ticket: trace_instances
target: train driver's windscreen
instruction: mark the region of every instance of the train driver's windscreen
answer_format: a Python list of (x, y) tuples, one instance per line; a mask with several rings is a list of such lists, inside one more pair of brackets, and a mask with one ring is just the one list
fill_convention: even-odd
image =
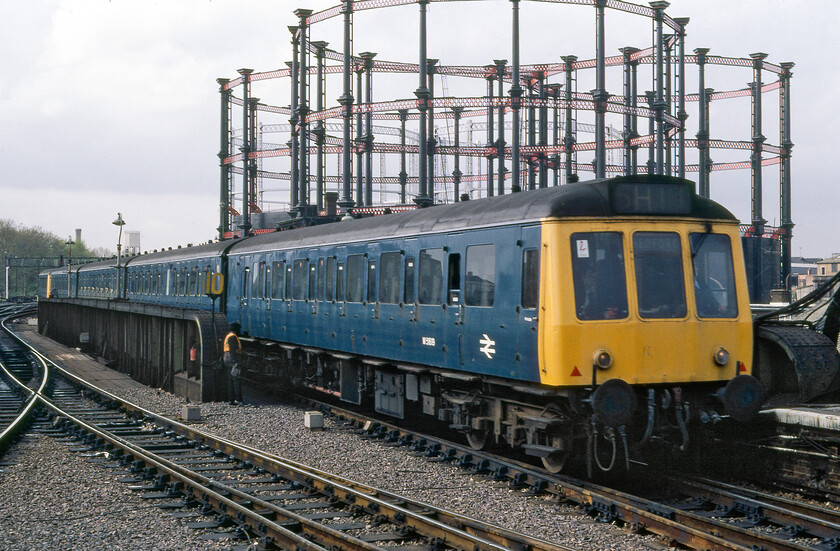
[(679, 234), (672, 232), (636, 232), (633, 237), (635, 271), (639, 312), (641, 318), (684, 318), (687, 312), (682, 262), (683, 262), (682, 251)]
[(575, 305), (578, 319), (589, 320), (622, 319), (628, 316), (628, 307), (625, 270), (623, 254), (622, 235), (617, 232), (579, 232), (571, 235), (572, 269), (575, 293)]
[(692, 253), (692, 258), (694, 290), (698, 316), (702, 318), (735, 318), (738, 314), (735, 286), (734, 273), (730, 240), (728, 236), (720, 234), (704, 233), (691, 233), (690, 238)]

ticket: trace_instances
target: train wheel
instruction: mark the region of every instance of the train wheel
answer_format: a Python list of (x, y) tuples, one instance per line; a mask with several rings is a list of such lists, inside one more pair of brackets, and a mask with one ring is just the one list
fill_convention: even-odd
[(541, 458), (544, 468), (548, 471), (553, 474), (559, 473), (565, 466), (566, 462), (570, 455), (568, 451), (562, 451), (560, 452), (556, 452)]
[(471, 448), (478, 450), (482, 450), (487, 447), (489, 439), (489, 431), (485, 429), (481, 430), (471, 430), (466, 433), (466, 439)]

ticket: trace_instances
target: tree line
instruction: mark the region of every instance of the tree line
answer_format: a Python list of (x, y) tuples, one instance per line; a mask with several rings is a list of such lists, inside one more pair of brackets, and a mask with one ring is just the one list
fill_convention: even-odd
[(8, 275), (9, 297), (27, 296), (32, 298), (36, 295), (38, 273), (48, 267), (67, 265), (69, 253), (72, 259), (87, 260), (113, 256), (113, 253), (103, 248), (90, 249), (82, 242), (77, 242), (68, 247), (67, 238), (61, 238), (38, 227), (25, 227), (10, 220), (0, 219), (0, 258), (3, 262), (4, 272), (0, 278), (0, 298), (6, 298), (6, 284)]

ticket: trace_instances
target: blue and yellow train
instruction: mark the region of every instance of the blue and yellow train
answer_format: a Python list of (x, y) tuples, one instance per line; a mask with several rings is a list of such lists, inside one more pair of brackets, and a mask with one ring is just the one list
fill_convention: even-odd
[(262, 380), (278, 378), (317, 389), (395, 417), (427, 416), (464, 433), (472, 447), (503, 443), (537, 457), (553, 472), (561, 469), (570, 455), (585, 455), (603, 470), (625, 466), (646, 444), (669, 442), (682, 449), (689, 445), (692, 425), (726, 414), (741, 421), (752, 417), (761, 405), (761, 388), (753, 373), (753, 329), (737, 219), (725, 208), (696, 194), (692, 182), (676, 178), (637, 176), (592, 181), (375, 217), (331, 223), (127, 258), (119, 287), (115, 260), (43, 272), (41, 297), (81, 297), (124, 300), (208, 310), (215, 306), (205, 291), (216, 273), (225, 276), (220, 307), (230, 323), (239, 323), (252, 357), (247, 373)]

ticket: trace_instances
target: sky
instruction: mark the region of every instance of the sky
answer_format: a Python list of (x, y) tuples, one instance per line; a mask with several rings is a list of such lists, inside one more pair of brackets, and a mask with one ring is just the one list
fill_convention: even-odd
[[(121, 213), (128, 231), (140, 231), (143, 251), (205, 242), (217, 236), (219, 191), (219, 77), (235, 79), (243, 66), (262, 72), (284, 67), (292, 55), (288, 26), (296, 24), (295, 8), (319, 10), (338, 4), (340, 0), (41, 0), (34, 2), (0, 0), (0, 17), (5, 23), (0, 39), (0, 163), (0, 217), (67, 237), (80, 227), (85, 244), (115, 251), (119, 228), (110, 223)], [(673, 17), (689, 17), (685, 50), (708, 46), (710, 54), (745, 58), (752, 52), (767, 52), (769, 63), (794, 62), (791, 90), (794, 253), (823, 258), (840, 251), (836, 220), (840, 199), (828, 162), (838, 154), (833, 136), (838, 130), (835, 90), (840, 90), (837, 28), (840, 23), (840, 4), (827, 0), (674, 0), (666, 12)], [(509, 1), (430, 3), (428, 53), (445, 65), (485, 65), (499, 58), (511, 59)], [(570, 53), (586, 60), (595, 56), (594, 8), (522, 1), (521, 6), (521, 63), (551, 63)], [(360, 12), (354, 22), (354, 52), (377, 51), (377, 59), (418, 62), (417, 5)], [(711, 134), (716, 139), (750, 140), (750, 99), (744, 98), (711, 103)], [(742, 170), (711, 173), (712, 196), (745, 222), (750, 220), (750, 172)], [(652, 27), (646, 18), (606, 11), (606, 51), (613, 56), (621, 46), (649, 47)], [(412, 97), (416, 78), (375, 74), (375, 101)], [(706, 85), (717, 90), (742, 89), (753, 77), (750, 69), (709, 67)], [(771, 225), (779, 224), (779, 166), (764, 168), (763, 215)], [(255, 83), (254, 94), (270, 105), (289, 105), (288, 80)], [(779, 144), (777, 91), (764, 95), (763, 130), (769, 144)], [(337, 18), (313, 26), (311, 38), (342, 48), (341, 19)], [(450, 79), (442, 83), (450, 94), (483, 95), (484, 82)], [(713, 160), (721, 162), (748, 160), (748, 151), (712, 151)], [(607, 90), (622, 94), (620, 70), (607, 70)], [(335, 106), (342, 87), (338, 78), (327, 82), (328, 106)], [(696, 134), (697, 104), (689, 104), (688, 136)], [(593, 75), (580, 75), (578, 91), (593, 89)], [(696, 92), (696, 69), (687, 69), (687, 91)], [(267, 182), (266, 200), (287, 197), (271, 191)], [(266, 116), (260, 123), (283, 123), (282, 118)], [(400, 168), (392, 156), (388, 166), (393, 176)], [(280, 141), (279, 136), (265, 135), (265, 142)], [(620, 130), (621, 118), (607, 119)], [(687, 162), (696, 163), (696, 152), (691, 151)], [(649, 81), (640, 76), (640, 90)], [(242, 116), (233, 111), (237, 127)]]

